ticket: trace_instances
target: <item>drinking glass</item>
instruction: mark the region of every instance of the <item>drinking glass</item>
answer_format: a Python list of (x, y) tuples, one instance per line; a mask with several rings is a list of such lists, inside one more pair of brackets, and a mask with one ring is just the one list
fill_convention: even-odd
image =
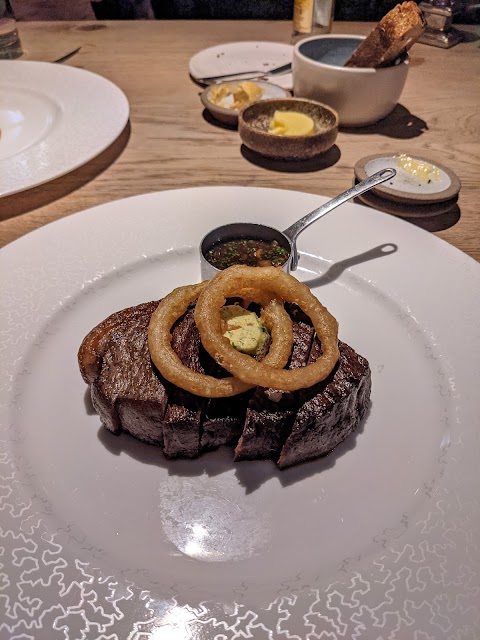
[(14, 59), (20, 57), (23, 53), (15, 19), (13, 11), (10, 4), (10, 0), (0, 0), (0, 59)]

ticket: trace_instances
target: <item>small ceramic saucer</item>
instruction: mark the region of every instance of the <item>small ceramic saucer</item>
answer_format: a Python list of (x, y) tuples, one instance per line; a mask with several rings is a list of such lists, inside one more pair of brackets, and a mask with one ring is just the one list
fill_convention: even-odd
[[(373, 193), (373, 189), (357, 197), (360, 202), (375, 209), (404, 218), (428, 218), (447, 213), (455, 207), (458, 199), (458, 196), (444, 202), (428, 204), (411, 204), (395, 202), (381, 197)], [(356, 179), (355, 183), (359, 182)]]
[[(211, 85), (204, 90), (200, 97), (204, 106), (211, 114), (214, 118), (222, 122), (233, 126), (237, 124), (239, 111), (228, 107), (215, 104), (209, 100), (212, 90), (227, 84), (233, 91), (243, 80), (236, 81), (224, 82)], [(254, 80), (248, 82), (253, 82), (263, 90), (263, 94), (256, 102), (263, 100), (275, 98), (287, 98), (291, 97), (289, 91), (281, 87), (268, 82)], [(224, 102), (226, 106), (230, 102), (234, 102), (231, 94)]]
[[(400, 152), (393, 154), (378, 154), (365, 157), (358, 161), (354, 168), (355, 178), (360, 181), (365, 179), (376, 172), (387, 167), (393, 167), (397, 169), (397, 175), (392, 179), (374, 188), (369, 194), (380, 196), (382, 199), (401, 204), (409, 205), (412, 210), (412, 206), (431, 205), (450, 201), (458, 196), (461, 186), (460, 180), (452, 170), (436, 161), (424, 156), (415, 155)], [(406, 156), (430, 166), (431, 170), (425, 178), (419, 177), (403, 168), (399, 156)]]

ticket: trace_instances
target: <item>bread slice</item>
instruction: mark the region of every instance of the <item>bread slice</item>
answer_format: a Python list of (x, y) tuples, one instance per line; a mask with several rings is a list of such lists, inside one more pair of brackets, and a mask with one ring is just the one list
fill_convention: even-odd
[(409, 1), (397, 5), (383, 17), (377, 25), (355, 50), (345, 64), (346, 67), (364, 67), (377, 68), (389, 65), (401, 54), (409, 49), (418, 39), (424, 31), (426, 24), (421, 11), (415, 2)]

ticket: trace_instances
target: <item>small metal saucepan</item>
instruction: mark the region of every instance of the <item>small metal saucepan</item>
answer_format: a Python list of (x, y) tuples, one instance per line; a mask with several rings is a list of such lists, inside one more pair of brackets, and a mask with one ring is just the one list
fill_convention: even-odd
[(212, 279), (220, 270), (210, 264), (206, 258), (208, 251), (218, 244), (234, 240), (247, 239), (261, 240), (269, 242), (276, 240), (280, 246), (288, 250), (288, 257), (281, 268), (287, 272), (291, 272), (297, 269), (299, 259), (297, 249), (296, 242), (299, 235), (303, 230), (334, 209), (349, 200), (396, 176), (396, 169), (388, 168), (378, 172), (322, 205), (306, 215), (282, 232), (272, 227), (254, 223), (234, 223), (220, 226), (209, 232), (202, 240), (200, 246), (201, 274), (202, 280)]

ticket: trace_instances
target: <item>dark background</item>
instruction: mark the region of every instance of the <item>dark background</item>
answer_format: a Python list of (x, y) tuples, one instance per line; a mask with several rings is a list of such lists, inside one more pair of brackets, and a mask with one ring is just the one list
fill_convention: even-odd
[[(293, 0), (150, 0), (154, 16), (158, 19), (256, 19), (291, 20), (293, 12)], [(334, 19), (352, 21), (378, 21), (397, 4), (398, 0), (336, 0)], [(97, 0), (91, 4), (98, 19), (132, 19), (145, 17), (145, 0)], [(455, 7), (455, 22), (480, 24), (480, 4), (475, 0), (452, 0)]]

